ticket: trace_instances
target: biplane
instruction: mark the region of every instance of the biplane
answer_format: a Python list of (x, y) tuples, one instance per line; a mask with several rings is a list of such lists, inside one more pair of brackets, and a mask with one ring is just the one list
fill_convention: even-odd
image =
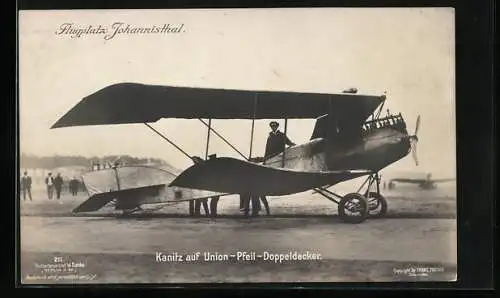
[[(118, 83), (104, 88), (84, 98), (54, 124), (51, 128), (100, 125), (141, 123), (163, 138), (188, 158), (194, 161), (192, 166), (178, 173), (166, 172), (160, 169), (116, 167), (101, 175), (108, 178), (92, 178), (97, 183), (114, 180), (115, 187), (106, 191), (105, 185), (91, 195), (89, 199), (73, 211), (80, 212), (98, 210), (112, 200), (122, 210), (135, 210), (143, 204), (169, 202), (189, 201), (229, 195), (252, 196), (281, 196), (312, 190), (338, 205), (338, 213), (341, 219), (347, 222), (360, 223), (370, 216), (381, 216), (387, 211), (387, 202), (380, 192), (380, 170), (412, 153), (416, 161), (416, 147), (419, 116), (414, 134), (410, 135), (407, 130), (405, 121), (400, 113), (381, 115), (387, 95), (360, 95), (355, 88), (338, 94), (237, 90), (162, 86), (133, 83)], [(255, 121), (261, 119), (285, 119), (284, 131), (286, 135), (288, 121), (292, 119), (315, 119), (315, 125), (310, 138), (307, 142), (286, 148), (280, 153), (271, 157), (252, 157)], [(195, 119), (207, 127), (206, 156), (197, 160), (150, 124), (163, 118)], [(212, 127), (212, 121), (219, 119), (241, 119), (251, 121), (249, 154), (245, 155)], [(211, 134), (219, 137), (243, 158), (207, 156)], [(343, 195), (332, 192), (329, 188), (341, 182), (365, 176), (364, 182), (357, 191)], [(141, 179), (141, 175), (156, 177), (145, 181)]]
[(427, 173), (425, 177), (426, 178), (394, 178), (389, 180), (388, 187), (389, 189), (393, 189), (396, 187), (395, 183), (405, 183), (414, 184), (418, 185), (419, 188), (427, 190), (433, 189), (437, 189), (437, 184), (442, 183), (455, 181), (457, 179), (453, 178), (446, 178), (432, 179), (432, 175), (431, 173)]

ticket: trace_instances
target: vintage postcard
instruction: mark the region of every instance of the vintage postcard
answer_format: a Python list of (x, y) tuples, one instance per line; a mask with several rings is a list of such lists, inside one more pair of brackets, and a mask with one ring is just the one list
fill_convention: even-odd
[(21, 277), (23, 284), (100, 283), (190, 283), (455, 281), (457, 272), (454, 9), (448, 8), (278, 8), (268, 9), (104, 10), (19, 11), (19, 93), (20, 159), (19, 196)]

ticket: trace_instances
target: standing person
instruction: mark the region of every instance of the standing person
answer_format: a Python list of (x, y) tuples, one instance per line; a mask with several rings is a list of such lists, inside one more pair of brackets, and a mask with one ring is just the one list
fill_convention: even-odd
[(266, 198), (266, 196), (260, 196), (260, 200), (261, 200), (265, 208), (267, 216), (268, 215), (270, 215), (270, 210), (268, 202)]
[(270, 122), (271, 131), (268, 136), (265, 151), (265, 159), (269, 158), (278, 154), (285, 150), (285, 145), (293, 146), (295, 145), (285, 134), (278, 130), (279, 124), (275, 121)]
[(250, 197), (251, 204), (252, 206), (252, 210), (251, 215), (253, 216), (257, 216), (261, 209), (261, 206), (259, 196), (254, 196), (254, 195)]
[(74, 196), (76, 196), (78, 192), (78, 187), (79, 183), (75, 176), (69, 183), (69, 186), (71, 194)]
[(244, 198), (245, 197), (241, 196), (239, 198), (239, 210), (240, 212), (244, 212), (244, 207), (245, 201), (244, 203)]
[(21, 179), (21, 187), (23, 195), (23, 200), (26, 201), (26, 194), (28, 194), (30, 202), (31, 200), (32, 202), (31, 188), (32, 182), (32, 178), (30, 177), (26, 171), (25, 170), (24, 175)]
[(48, 199), (51, 200), (53, 196), (54, 184), (54, 177), (52, 177), (52, 173), (50, 171), (45, 179), (45, 183), (47, 186)]
[[(211, 214), (210, 213), (208, 204), (208, 200), (206, 197), (205, 199), (201, 199), (193, 200), (189, 201), (189, 215), (193, 216), (191, 215), (197, 216), (201, 215), (201, 205), (203, 204), (204, 211), (207, 216)], [(196, 164), (200, 163), (204, 161), (203, 159), (197, 156), (192, 156), (191, 158), (194, 163)]]
[[(265, 150), (265, 154), (264, 159), (268, 159), (285, 151), (286, 145), (295, 146), (295, 143), (290, 140), (285, 134), (278, 130), (279, 126), (279, 122), (273, 121), (269, 124), (271, 131), (267, 139)], [(260, 200), (263, 203), (266, 210), (267, 215), (270, 215), (270, 210), (268, 202), (265, 196), (256, 197), (255, 205), (257, 208), (256, 212), (258, 213), (261, 209)]]
[(54, 187), (55, 185), (57, 199), (60, 200), (61, 190), (62, 190), (63, 180), (59, 172), (54, 180)]
[(190, 200), (189, 203), (189, 207), (188, 212), (189, 216), (193, 216), (195, 211), (195, 205), (194, 200)]
[(208, 199), (206, 198), (202, 199), (199, 199), (195, 200), (194, 215), (196, 216), (200, 216), (201, 214), (201, 206), (203, 203), (204, 212), (205, 210), (205, 215), (209, 217), (210, 213), (208, 205)]
[(252, 204), (252, 215), (256, 216), (261, 210), (261, 200), (264, 205), (266, 212), (267, 215), (270, 215), (270, 210), (266, 196), (252, 196), (251, 200)]
[(240, 212), (241, 210), (244, 214), (244, 216), (248, 216), (249, 215), (250, 203), (251, 199), (250, 195), (244, 194), (240, 194), (240, 207), (241, 205)]
[(220, 196), (215, 196), (211, 198), (210, 205), (210, 215), (213, 217), (217, 216), (217, 206)]

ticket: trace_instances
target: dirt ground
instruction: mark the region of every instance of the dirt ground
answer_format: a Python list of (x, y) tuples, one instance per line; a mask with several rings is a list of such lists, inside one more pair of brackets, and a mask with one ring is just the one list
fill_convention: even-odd
[[(240, 218), (238, 201), (230, 198), (219, 200), (219, 218), (187, 218), (187, 202), (168, 207), (151, 215), (126, 219), (112, 217), (109, 209), (93, 214), (74, 215), (70, 211), (87, 198), (82, 194), (72, 197), (65, 194), (61, 201), (47, 199), (43, 191), (34, 192), (34, 201), (21, 202), (21, 275), (23, 283), (31, 284), (50, 283), (161, 283), (184, 282), (337, 282), (418, 280), (453, 281), (456, 275), (456, 202), (453, 192), (445, 188), (425, 192), (414, 188), (384, 193), (389, 203), (388, 216), (378, 219), (369, 219), (361, 224), (345, 224), (336, 215), (337, 206), (316, 194), (304, 193), (283, 198), (269, 198), (272, 215), (253, 218)], [(320, 255), (321, 260), (292, 260), (280, 262), (259, 258), (249, 261), (237, 260), (229, 255), (239, 253), (269, 254), (308, 253)], [(229, 259), (222, 261), (185, 261), (186, 256), (198, 253), (228, 254)], [(159, 262), (156, 257), (157, 251), (169, 256), (176, 254), (184, 256), (184, 261), (170, 260)]]
[[(395, 190), (385, 190), (381, 193), (387, 198), (388, 206), (387, 218), (456, 218), (456, 197), (453, 185), (447, 185), (434, 190), (421, 190), (414, 186), (408, 187), (399, 187)], [(273, 216), (281, 217), (324, 216), (337, 215), (337, 205), (319, 195), (310, 191), (294, 195), (279, 197), (269, 197), (268, 199)], [(61, 200), (48, 200), (43, 187), (37, 187), (33, 192), (33, 201), (21, 201), (20, 215), (49, 216), (106, 216), (115, 213), (112, 208), (104, 208), (97, 212), (82, 214), (72, 214), (72, 210), (87, 199), (87, 195), (81, 192), (76, 197), (66, 193), (62, 194)], [(239, 216), (239, 199), (234, 196), (220, 198), (218, 206), (218, 214), (224, 216)], [(156, 215), (181, 216), (188, 214), (188, 202), (183, 202), (178, 204), (168, 206), (155, 212)], [(351, 187), (345, 187), (335, 190), (342, 194), (352, 191)], [(155, 205), (149, 208), (154, 209)]]

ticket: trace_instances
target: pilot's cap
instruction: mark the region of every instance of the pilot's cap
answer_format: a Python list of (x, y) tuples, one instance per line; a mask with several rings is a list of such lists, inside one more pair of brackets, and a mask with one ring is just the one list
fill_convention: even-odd
[(279, 127), (279, 123), (275, 121), (271, 121), (269, 125), (271, 128), (274, 127)]

